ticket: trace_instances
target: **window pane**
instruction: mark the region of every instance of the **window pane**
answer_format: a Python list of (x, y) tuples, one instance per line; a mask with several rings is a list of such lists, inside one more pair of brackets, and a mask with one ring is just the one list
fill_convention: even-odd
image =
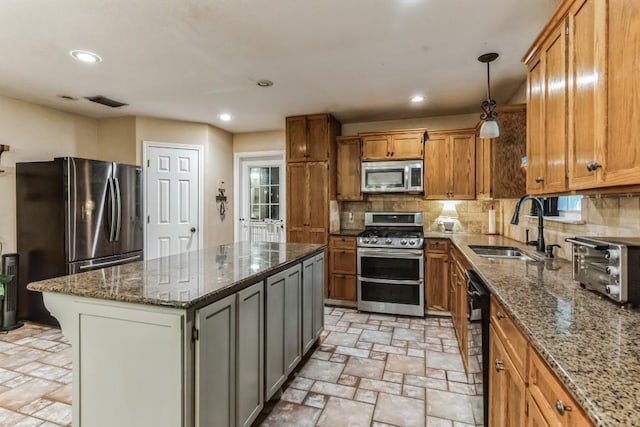
[(252, 186), (259, 184), (260, 173), (260, 169), (258, 168), (250, 168), (250, 181)]
[(278, 186), (274, 186), (270, 188), (270, 203), (279, 203), (279, 188)]
[(558, 209), (568, 211), (580, 211), (581, 207), (582, 195), (577, 195), (575, 196), (562, 196), (558, 197)]
[(263, 185), (268, 185), (270, 180), (269, 179), (269, 168), (261, 168), (260, 175), (260, 184)]
[(269, 194), (268, 187), (261, 186), (260, 189), (259, 193), (260, 195), (260, 203), (267, 203), (269, 202), (268, 197), (269, 199)]
[(281, 219), (280, 218), (279, 213), (279, 206), (277, 205), (271, 205), (270, 208), (270, 219), (277, 220)]
[(255, 205), (251, 206), (251, 219), (254, 220), (258, 220), (259, 218), (259, 207), (258, 205)]
[(268, 218), (269, 213), (269, 209), (268, 205), (261, 205), (260, 208), (260, 218)]
[(273, 167), (275, 168), (271, 168), (271, 184), (274, 185), (279, 185), (279, 167)]

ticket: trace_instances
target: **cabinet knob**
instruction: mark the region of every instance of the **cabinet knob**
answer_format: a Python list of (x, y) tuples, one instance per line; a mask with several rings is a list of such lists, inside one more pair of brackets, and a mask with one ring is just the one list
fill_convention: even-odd
[(395, 155), (394, 154), (393, 150), (391, 153), (391, 156)]
[(503, 371), (505, 370), (504, 366), (503, 361), (500, 360), (496, 358), (495, 361), (495, 370), (498, 372)]
[(535, 178), (535, 182), (539, 184), (543, 182), (545, 180), (541, 177), (539, 176)]
[(556, 399), (555, 406), (556, 410), (560, 416), (564, 416), (565, 412), (569, 412), (573, 409), (571, 407), (566, 405), (560, 399)]
[(586, 164), (587, 171), (592, 172), (596, 171), (597, 169), (601, 167), (601, 165), (595, 161), (591, 161)]
[(497, 312), (496, 315), (497, 319), (501, 319), (505, 318), (504, 314), (500, 313), (502, 312)]

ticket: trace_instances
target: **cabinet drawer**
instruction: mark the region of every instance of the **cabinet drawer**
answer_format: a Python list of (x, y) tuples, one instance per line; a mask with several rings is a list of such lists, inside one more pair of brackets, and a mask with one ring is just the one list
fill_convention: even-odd
[(330, 269), (331, 273), (354, 275), (356, 274), (356, 253), (354, 250), (350, 250), (330, 249)]
[(549, 425), (560, 426), (569, 426), (573, 427), (593, 425), (575, 401), (564, 388), (555, 375), (538, 354), (532, 350), (530, 355), (529, 370), (529, 391), (543, 417)]
[(494, 297), (495, 296), (491, 296), (491, 307), (490, 322), (495, 329), (496, 335), (500, 338), (506, 349), (512, 361), (514, 366), (522, 378), (526, 378), (526, 371), (527, 355), (529, 347), (527, 340), (517, 326)]
[(330, 236), (330, 249), (341, 249), (356, 250), (356, 237), (346, 236)]
[(427, 239), (426, 244), (426, 248), (428, 252), (449, 252), (449, 240), (445, 239)]
[(357, 285), (356, 276), (350, 275), (331, 274), (330, 279), (328, 298), (357, 302)]

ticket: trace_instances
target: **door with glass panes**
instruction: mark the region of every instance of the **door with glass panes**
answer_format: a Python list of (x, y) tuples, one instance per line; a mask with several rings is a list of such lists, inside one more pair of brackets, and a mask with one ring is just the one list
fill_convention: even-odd
[(242, 187), (241, 194), (242, 199), (241, 206), (242, 214), (240, 218), (241, 226), (241, 240), (250, 241), (285, 242), (284, 225), (285, 208), (284, 199), (284, 169), (281, 162), (275, 161), (257, 161), (245, 161), (243, 167)]

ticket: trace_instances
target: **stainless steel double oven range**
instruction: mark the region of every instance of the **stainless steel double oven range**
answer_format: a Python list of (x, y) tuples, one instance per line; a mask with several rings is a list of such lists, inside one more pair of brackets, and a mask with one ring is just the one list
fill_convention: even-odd
[(358, 309), (364, 311), (419, 316), (424, 316), (424, 250), (423, 220), (421, 212), (365, 212), (365, 230), (357, 238)]

